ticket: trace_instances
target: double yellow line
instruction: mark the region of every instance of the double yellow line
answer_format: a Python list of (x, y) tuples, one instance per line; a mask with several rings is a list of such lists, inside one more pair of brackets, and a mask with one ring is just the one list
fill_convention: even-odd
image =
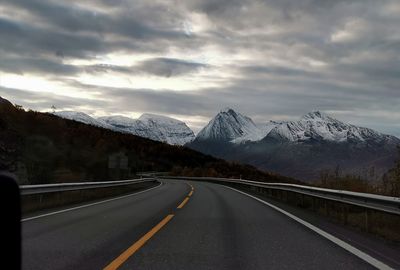
[[(174, 214), (169, 214), (160, 222), (131, 246), (126, 250), (119, 256), (103, 269), (106, 270), (115, 270), (117, 269), (124, 263), (136, 252), (149, 240), (160, 230), (174, 217)], [(191, 190), (189, 193), (177, 208), (178, 209), (179, 209), (183, 208), (193, 194), (194, 190), (193, 186), (189, 184), (190, 188), (191, 186)]]

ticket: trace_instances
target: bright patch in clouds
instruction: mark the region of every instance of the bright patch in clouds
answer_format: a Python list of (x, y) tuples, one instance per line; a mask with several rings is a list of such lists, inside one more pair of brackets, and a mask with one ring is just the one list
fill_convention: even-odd
[(355, 41), (362, 33), (365, 29), (366, 27), (366, 22), (360, 19), (351, 19), (350, 21), (346, 22), (343, 28), (336, 31), (331, 35), (331, 41), (334, 42), (348, 42)]
[(18, 89), (41, 93), (56, 93), (63, 96), (72, 98), (86, 98), (88, 99), (96, 97), (89, 92), (78, 89), (61, 82), (54, 80), (46, 80), (40, 77), (28, 75), (2, 74), (0, 74), (0, 82), (1, 86), (9, 88), (13, 88)]

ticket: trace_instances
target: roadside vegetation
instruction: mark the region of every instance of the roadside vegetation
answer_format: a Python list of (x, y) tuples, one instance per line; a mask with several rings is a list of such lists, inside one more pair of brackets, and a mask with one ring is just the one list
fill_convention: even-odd
[(367, 178), (359, 175), (342, 175), (339, 166), (333, 171), (325, 170), (321, 172), (320, 179), (315, 185), (326, 188), (338, 189), (359, 192), (372, 193), (396, 197), (400, 197), (400, 145), (398, 148), (398, 158), (391, 170), (379, 177), (375, 172), (375, 169), (372, 167), (365, 171), (364, 175), (368, 175), (368, 180), (369, 179), (375, 179), (374, 181), (366, 180)]

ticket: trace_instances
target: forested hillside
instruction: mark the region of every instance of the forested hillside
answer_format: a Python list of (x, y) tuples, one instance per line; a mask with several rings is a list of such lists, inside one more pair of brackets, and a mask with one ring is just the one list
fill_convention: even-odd
[(20, 183), (27, 184), (47, 183), (77, 181), (91, 181), (128, 178), (134, 177), (136, 172), (143, 171), (171, 171), (175, 174), (199, 176), (240, 177), (251, 179), (279, 182), (296, 182), (292, 179), (260, 171), (251, 166), (226, 162), (181, 146), (173, 146), (132, 135), (117, 132), (60, 118), (51, 114), (25, 110), (19, 106), (15, 106), (5, 99), (0, 99), (0, 169), (13, 172), (18, 175)]

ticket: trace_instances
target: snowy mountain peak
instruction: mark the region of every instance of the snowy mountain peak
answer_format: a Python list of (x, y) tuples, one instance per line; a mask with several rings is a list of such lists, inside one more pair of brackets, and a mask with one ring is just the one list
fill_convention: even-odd
[(218, 113), (197, 135), (196, 140), (209, 140), (239, 143), (246, 141), (257, 141), (261, 139), (266, 135), (264, 131), (255, 124), (250, 118), (239, 113), (230, 108), (225, 108)]
[(298, 121), (283, 122), (271, 130), (267, 137), (285, 141), (297, 142), (312, 141), (350, 142), (357, 143), (371, 142), (376, 143), (388, 142), (398, 140), (393, 136), (385, 135), (368, 128), (360, 127), (345, 123), (334, 118), (320, 111), (314, 111), (305, 115)]
[(318, 111), (313, 111), (309, 113), (308, 113), (301, 118), (304, 120), (323, 120), (332, 119), (328, 115), (323, 112), (316, 110)]
[(219, 112), (224, 113), (236, 114), (235, 110), (229, 107), (226, 107)]
[(192, 141), (195, 137), (193, 131), (183, 122), (179, 120), (172, 118), (164, 116), (153, 114), (143, 114), (138, 120), (142, 122), (151, 130), (155, 131), (154, 135), (161, 141), (176, 145), (183, 145), (187, 143)]

